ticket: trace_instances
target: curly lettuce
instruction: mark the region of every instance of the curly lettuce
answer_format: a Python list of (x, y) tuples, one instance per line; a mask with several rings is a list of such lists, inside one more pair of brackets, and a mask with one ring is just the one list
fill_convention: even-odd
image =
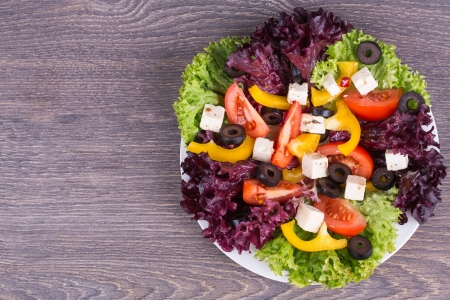
[[(283, 270), (288, 272), (289, 281), (299, 287), (304, 287), (314, 283), (322, 284), (326, 288), (340, 288), (351, 282), (357, 282), (369, 278), (380, 263), (385, 254), (395, 250), (395, 243), (397, 236), (397, 231), (394, 225), (397, 221), (401, 211), (391, 205), (399, 191), (395, 187), (386, 192), (379, 192), (367, 193), (363, 201), (352, 201), (356, 208), (366, 217), (367, 225), (361, 235), (366, 236), (373, 244), (373, 255), (366, 260), (356, 260), (350, 257), (346, 249), (314, 252), (308, 253), (296, 249), (285, 239), (280, 230), (275, 233), (276, 238), (266, 243), (262, 249), (256, 252), (255, 258), (266, 261), (273, 272), (278, 275), (282, 275)], [(309, 240), (316, 235), (305, 231), (296, 226), (296, 233), (301, 239)], [(338, 235), (333, 235), (338, 239)]]
[(219, 42), (212, 43), (200, 53), (195, 56), (191, 64), (188, 65), (182, 75), (183, 83), (179, 91), (180, 95), (178, 99), (173, 105), (181, 132), (181, 136), (185, 143), (192, 141), (200, 130), (199, 126), (204, 105), (209, 104), (216, 105), (223, 104), (223, 96), (229, 86), (233, 83), (233, 79), (227, 76), (224, 70), (225, 64), (227, 57), (237, 49), (237, 46), (242, 44), (248, 39), (235, 37), (222, 38)]
[(337, 61), (358, 61), (356, 53), (357, 48), (360, 43), (366, 41), (375, 41), (380, 47), (382, 54), (380, 61), (372, 65), (366, 65), (359, 62), (359, 69), (366, 67), (370, 70), (374, 77), (378, 81), (380, 89), (397, 88), (403, 88), (403, 92), (415, 91), (422, 95), (427, 105), (430, 105), (430, 96), (426, 90), (426, 82), (423, 76), (418, 74), (418, 72), (413, 72), (410, 67), (401, 63), (395, 52), (396, 46), (376, 40), (373, 36), (366, 34), (359, 30), (354, 30), (346, 34), (342, 35), (342, 41), (339, 41), (328, 47), (326, 51), (327, 60), (317, 62), (311, 77), (311, 82), (315, 84), (317, 88), (321, 89), (324, 81), (324, 77), (327, 73), (331, 73), (338, 78), (338, 72)]

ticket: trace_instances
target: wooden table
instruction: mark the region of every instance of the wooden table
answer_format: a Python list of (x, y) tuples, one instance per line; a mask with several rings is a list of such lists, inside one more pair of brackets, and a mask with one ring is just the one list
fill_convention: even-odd
[(230, 35), (249, 35), (262, 22), (296, 6), (315, 10), (322, 6), (351, 21), (354, 26), (397, 46), (397, 52), (403, 61), (426, 76), (444, 156), (448, 157), (450, 149), (449, 89), (450, 67), (450, 7), (447, 1), (334, 1), (140, 1), (136, 0), (18, 1), (7, 0), (0, 5), (0, 299), (195, 299), (342, 298), (378, 298), (401, 299), (412, 298), (445, 299), (450, 274), (449, 195), (448, 178), (443, 183), (443, 201), (435, 211), (436, 215), (423, 225), (397, 254), (379, 267), (369, 280), (338, 290), (326, 290), (316, 285), (302, 289), (258, 276), (233, 262), (201, 235), (200, 226), (180, 209), (179, 134), (172, 104), (177, 99), (181, 73), (194, 56), (211, 42)]

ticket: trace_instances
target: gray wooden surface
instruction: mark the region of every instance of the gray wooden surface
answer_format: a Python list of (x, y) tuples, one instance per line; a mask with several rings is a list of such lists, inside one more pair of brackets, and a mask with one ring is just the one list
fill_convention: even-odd
[(180, 74), (196, 53), (213, 41), (229, 35), (247, 35), (268, 18), (299, 5), (309, 9), (326, 8), (349, 20), (358, 28), (398, 47), (398, 55), (414, 69), (426, 74), (444, 157), (449, 157), (450, 119), (449, 89), (450, 65), (450, 6), (448, 1), (313, 1), (211, 1), (65, 0), (19, 1), (5, 0), (0, 3), (0, 299), (268, 299), (273, 298), (338, 299), (404, 299), (409, 298), (448, 299), (450, 269), (449, 200), (448, 178), (443, 185), (443, 201), (436, 210), (436, 215), (423, 225), (397, 254), (379, 267), (369, 280), (338, 290), (326, 290), (316, 285), (302, 289), (260, 277), (235, 264), (210, 242), (202, 238), (200, 228), (180, 207), (179, 134), (172, 104), (176, 99), (181, 81)]

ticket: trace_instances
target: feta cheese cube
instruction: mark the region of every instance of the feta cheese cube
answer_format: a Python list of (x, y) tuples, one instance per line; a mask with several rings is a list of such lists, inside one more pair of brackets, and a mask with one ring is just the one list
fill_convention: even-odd
[(344, 198), (351, 200), (356, 200), (360, 201), (364, 200), (364, 195), (366, 184), (366, 178), (361, 176), (353, 175), (349, 175), (347, 178), (345, 189)]
[(324, 117), (320, 116), (315, 116), (311, 114), (304, 113), (301, 117), (300, 129), (302, 132), (306, 132), (320, 134), (324, 134), (326, 130), (325, 128), (324, 121)]
[(220, 106), (216, 106), (209, 104), (205, 104), (203, 111), (201, 120), (200, 124), (200, 128), (204, 130), (209, 130), (215, 132), (219, 132), (222, 125), (224, 119), (225, 109), (224, 107)]
[(395, 171), (405, 169), (408, 167), (408, 155), (394, 154), (392, 150), (388, 149), (385, 154), (387, 170)]
[(328, 158), (320, 153), (315, 152), (309, 153), (304, 155), (302, 159), (302, 171), (304, 175), (312, 179), (315, 179), (327, 176), (328, 162)]
[(299, 227), (306, 231), (316, 233), (318, 232), (324, 220), (324, 213), (318, 209), (313, 206), (304, 203), (300, 203), (298, 207), (296, 216), (295, 218)]
[(274, 143), (274, 142), (269, 140), (269, 139), (258, 137), (255, 141), (252, 158), (263, 162), (270, 162), (271, 160), (272, 155), (274, 151), (273, 147)]
[(308, 84), (304, 83), (301, 85), (297, 83), (293, 83), (289, 85), (289, 89), (287, 97), (287, 101), (292, 104), (296, 101), (300, 103), (301, 105), (305, 105), (307, 104), (308, 94)]
[(373, 90), (378, 86), (378, 83), (373, 76), (370, 71), (367, 67), (364, 67), (364, 68), (360, 70), (350, 77), (353, 83), (358, 90), (361, 95), (365, 95), (372, 91)]
[(338, 95), (341, 91), (332, 74), (330, 73), (328, 73), (324, 78), (323, 86), (327, 91), (329, 94), (333, 96)]

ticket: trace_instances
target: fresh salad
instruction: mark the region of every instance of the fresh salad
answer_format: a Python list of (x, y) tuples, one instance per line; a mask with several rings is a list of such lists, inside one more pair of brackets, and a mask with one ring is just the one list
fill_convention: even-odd
[(276, 275), (288, 274), (290, 282), (301, 287), (317, 282), (327, 288), (337, 288), (369, 278), (386, 253), (394, 251), (397, 231), (394, 225), (408, 222), (406, 211), (421, 225), (431, 217), (436, 206), (441, 200), (439, 186), (447, 173), (433, 130), (429, 96), (424, 78), (401, 62), (394, 52), (395, 47), (353, 28), (349, 22), (323, 9), (311, 12), (299, 7), (291, 14), (282, 12), (278, 18), (271, 18), (247, 38), (229, 37), (210, 44), (204, 51), (196, 55), (184, 72), (180, 95), (174, 105), (187, 155), (181, 166), (186, 179), (181, 182), (182, 198), (181, 207), (196, 220), (206, 220), (209, 226), (202, 231), (202, 236), (218, 243), (224, 251), (249, 251), (251, 244), (257, 249), (254, 253), (255, 258), (266, 262)]

